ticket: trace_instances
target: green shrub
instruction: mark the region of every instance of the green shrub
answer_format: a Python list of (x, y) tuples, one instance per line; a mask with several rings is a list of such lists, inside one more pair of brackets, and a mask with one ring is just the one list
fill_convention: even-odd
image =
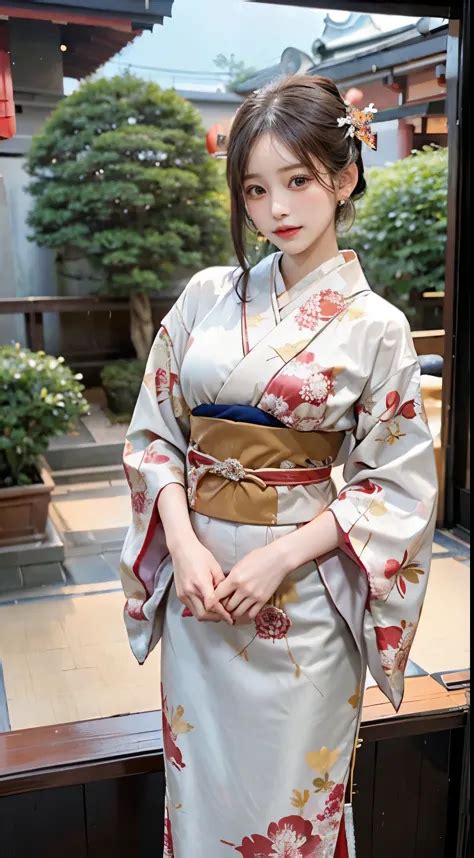
[(38, 455), (46, 452), (50, 439), (71, 429), (78, 417), (88, 412), (88, 404), (82, 394), (84, 387), (79, 382), (81, 375), (76, 375), (65, 365), (62, 357), (57, 358), (42, 352), (33, 352), (17, 344), (0, 346), (0, 486), (5, 487), (28, 484), (39, 481), (36, 462)]
[(344, 239), (344, 245), (352, 248), (358, 253), (371, 287), (401, 309), (412, 322), (417, 309), (409, 303), (411, 290), (418, 292), (444, 290), (445, 251), (447, 224), (447, 149), (428, 147), (386, 167), (370, 168), (367, 172), (367, 193), (356, 204), (357, 215), (354, 225)]
[(119, 415), (125, 422), (129, 420), (132, 414), (139, 392), (146, 365), (145, 361), (129, 359), (115, 361), (104, 366), (101, 372), (101, 380), (106, 396), (108, 405), (113, 414)]

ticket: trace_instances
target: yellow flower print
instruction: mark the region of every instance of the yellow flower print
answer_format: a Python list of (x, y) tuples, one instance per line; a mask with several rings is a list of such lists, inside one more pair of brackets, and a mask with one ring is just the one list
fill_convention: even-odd
[(184, 710), (183, 705), (177, 705), (176, 712), (172, 712), (170, 724), (172, 731), (175, 735), (175, 736), (189, 732), (194, 729), (193, 725), (183, 720)]
[(292, 792), (293, 794), (290, 800), (292, 805), (303, 813), (305, 806), (309, 800), (310, 796), (310, 793), (308, 789), (306, 789), (302, 792), (294, 788)]
[(406, 437), (406, 433), (401, 432), (400, 427), (399, 421), (393, 421), (386, 426), (387, 434), (385, 437), (375, 439), (378, 441), (392, 445), (398, 440), (402, 437)]
[(360, 696), (361, 688), (360, 684), (356, 687), (356, 692), (349, 698), (347, 702), (355, 709), (357, 708), (360, 700)]
[(328, 792), (335, 786), (335, 782), (329, 779), (329, 775), (326, 771), (323, 778), (316, 778), (312, 781), (315, 788), (315, 792)]
[(330, 749), (324, 746), (318, 751), (310, 752), (306, 753), (305, 757), (306, 761), (310, 767), (323, 774), (328, 772), (340, 756), (340, 751), (337, 749)]
[(294, 357), (304, 348), (307, 343), (307, 340), (301, 340), (294, 343), (288, 343), (278, 348), (275, 348), (274, 351), (281, 357), (283, 361), (288, 362)]

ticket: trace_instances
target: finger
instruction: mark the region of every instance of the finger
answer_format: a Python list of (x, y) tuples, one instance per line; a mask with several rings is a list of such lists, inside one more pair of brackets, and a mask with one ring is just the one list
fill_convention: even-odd
[(211, 572), (213, 580), (213, 584), (214, 588), (218, 586), (221, 582), (225, 580), (225, 575), (223, 571), (217, 563), (215, 567), (211, 568)]
[(232, 614), (240, 605), (244, 601), (250, 598), (250, 603), (254, 605), (255, 597), (250, 597), (240, 589), (236, 589), (229, 600), (227, 604), (227, 610)]
[(249, 611), (248, 613), (251, 620), (254, 621), (256, 617), (260, 611), (264, 606), (267, 603), (263, 602), (258, 602), (254, 604), (254, 605)]
[(232, 611), (232, 615), (235, 621), (238, 617), (239, 618), (248, 613), (251, 607), (255, 604), (255, 600), (252, 598), (246, 598)]
[(224, 581), (219, 584), (214, 591), (213, 597), (216, 602), (219, 601), (222, 605), (222, 600), (227, 598), (232, 595), (236, 588), (236, 585), (228, 574)]
[(180, 598), (180, 602), (184, 605), (186, 610), (190, 612), (193, 617), (194, 615), (193, 608), (190, 600), (188, 596), (182, 596), (184, 597)]
[[(201, 601), (198, 597), (194, 597), (195, 601), (193, 609), (190, 613), (194, 618), (201, 622), (205, 621), (208, 622), (221, 622), (222, 618), (218, 614), (214, 612), (207, 612), (204, 607)], [(182, 616), (186, 616), (184, 613)]]
[(200, 597), (193, 594), (187, 595), (187, 601), (191, 611), (196, 619), (200, 619), (205, 610), (204, 606)]
[(203, 600), (204, 609), (207, 611), (215, 612), (219, 614), (224, 620), (230, 624), (234, 624), (230, 614), (216, 598), (216, 591), (214, 590), (210, 581), (207, 582), (201, 584), (201, 589)]

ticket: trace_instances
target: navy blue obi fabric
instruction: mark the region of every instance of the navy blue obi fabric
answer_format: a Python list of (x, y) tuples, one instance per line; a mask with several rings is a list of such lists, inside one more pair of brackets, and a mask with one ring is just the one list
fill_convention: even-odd
[(243, 422), (274, 427), (287, 428), (278, 419), (256, 407), (247, 405), (227, 404), (203, 404), (194, 408), (191, 413), (196, 416), (219, 418), (229, 420), (236, 422)]

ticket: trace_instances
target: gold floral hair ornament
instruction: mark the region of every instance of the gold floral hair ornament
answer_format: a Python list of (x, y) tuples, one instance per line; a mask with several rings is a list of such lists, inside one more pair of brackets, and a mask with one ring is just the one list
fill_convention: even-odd
[(356, 137), (375, 151), (377, 147), (375, 134), (372, 132), (370, 124), (374, 118), (374, 114), (378, 112), (373, 103), (361, 110), (346, 102), (345, 102), (347, 113), (345, 117), (339, 117), (337, 121), (338, 127), (348, 126), (346, 136)]

